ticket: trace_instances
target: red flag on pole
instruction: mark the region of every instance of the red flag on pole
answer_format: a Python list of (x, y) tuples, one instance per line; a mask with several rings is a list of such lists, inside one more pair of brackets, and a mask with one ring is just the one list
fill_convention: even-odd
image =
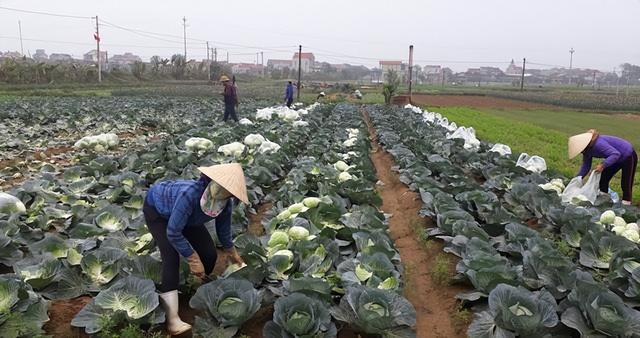
[(98, 42), (100, 42), (100, 38), (97, 33), (94, 33), (94, 39)]

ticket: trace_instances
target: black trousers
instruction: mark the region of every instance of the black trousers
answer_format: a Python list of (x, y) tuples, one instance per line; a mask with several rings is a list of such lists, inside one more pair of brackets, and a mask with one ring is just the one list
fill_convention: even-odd
[(225, 109), (223, 121), (225, 121), (226, 122), (229, 117), (230, 117), (237, 122), (238, 122), (238, 118), (236, 114), (235, 108), (235, 104), (229, 103), (225, 103)]
[(621, 185), (623, 193), (622, 199), (626, 201), (631, 201), (635, 173), (637, 166), (638, 158), (636, 152), (633, 151), (632, 155), (623, 162), (604, 169), (600, 181), (599, 187), (602, 192), (608, 192), (609, 183), (613, 177), (618, 171), (622, 170)]
[[(177, 290), (179, 285), (179, 277), (180, 255), (171, 244), (167, 237), (167, 228), (168, 220), (157, 213), (156, 209), (145, 201), (143, 211), (147, 226), (155, 241), (160, 251), (162, 263), (162, 281), (159, 288), (160, 292), (167, 292)], [(204, 266), (205, 272), (208, 276), (213, 270), (217, 259), (217, 254), (215, 245), (211, 236), (204, 225), (186, 227), (183, 233), (193, 248), (198, 254)]]
[(288, 100), (287, 98), (286, 105), (286, 106), (290, 108), (293, 102), (293, 98), (289, 98)]

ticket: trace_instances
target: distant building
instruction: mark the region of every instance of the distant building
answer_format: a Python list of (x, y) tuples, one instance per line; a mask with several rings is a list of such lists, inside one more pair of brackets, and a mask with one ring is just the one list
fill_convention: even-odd
[(298, 64), (300, 61), (301, 65), (302, 72), (308, 73), (312, 71), (315, 65), (315, 57), (313, 53), (302, 53), (299, 57), (299, 53), (295, 53), (292, 59), (292, 68), (296, 70), (298, 69)]
[(505, 75), (510, 76), (521, 76), (522, 74), (522, 67), (516, 65), (513, 59), (512, 59), (509, 66), (507, 68), (505, 72)]
[(231, 69), (233, 74), (237, 75), (242, 74), (252, 75), (257, 76), (262, 75), (263, 70), (263, 66), (262, 65), (258, 65), (251, 63), (239, 63), (235, 64), (232, 64)]
[(0, 53), (0, 58), (13, 59), (18, 59), (24, 57), (18, 52), (10, 52), (8, 51), (4, 53)]
[(142, 62), (142, 59), (138, 56), (128, 52), (122, 55), (115, 55), (111, 57), (108, 61), (110, 65), (123, 66), (128, 66), (133, 64), (136, 62)]
[[(85, 61), (95, 63), (98, 61), (98, 55), (97, 50), (94, 49), (84, 54), (83, 59)], [(101, 51), (100, 54), (100, 60), (101, 64), (106, 65), (108, 62), (108, 55), (107, 51)]]
[(45, 62), (49, 60), (49, 58), (44, 49), (36, 49), (36, 52), (32, 57), (35, 61), (40, 62)]
[(292, 69), (292, 60), (273, 59), (269, 59), (267, 62), (267, 67), (272, 70), (282, 70), (286, 68)]
[(382, 60), (384, 61), (379, 61), (379, 65), (382, 72), (381, 82), (385, 82), (387, 73), (390, 71), (396, 72), (400, 80), (404, 83), (404, 79), (407, 75), (408, 65), (400, 61), (396, 61)]
[(52, 53), (49, 57), (49, 61), (53, 63), (63, 63), (72, 62), (73, 60), (72, 56), (68, 54), (58, 53)]

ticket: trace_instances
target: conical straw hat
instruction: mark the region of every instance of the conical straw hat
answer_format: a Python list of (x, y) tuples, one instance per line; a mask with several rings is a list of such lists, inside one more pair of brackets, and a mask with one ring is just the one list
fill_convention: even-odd
[(247, 204), (249, 203), (246, 187), (246, 182), (242, 168), (239, 163), (231, 163), (227, 164), (224, 164), (207, 167), (199, 167), (198, 169), (207, 176), (224, 188), (241, 201)]
[(591, 141), (593, 135), (590, 131), (586, 133), (579, 134), (570, 137), (568, 141), (568, 154), (570, 160), (575, 157), (583, 151), (584, 151)]

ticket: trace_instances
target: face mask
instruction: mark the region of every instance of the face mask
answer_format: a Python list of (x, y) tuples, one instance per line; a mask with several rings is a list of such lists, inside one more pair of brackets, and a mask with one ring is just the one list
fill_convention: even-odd
[(200, 201), (200, 205), (203, 212), (207, 215), (214, 218), (218, 216), (222, 211), (226, 205), (229, 197), (231, 196), (229, 192), (218, 184), (212, 180), (208, 185), (203, 194)]

